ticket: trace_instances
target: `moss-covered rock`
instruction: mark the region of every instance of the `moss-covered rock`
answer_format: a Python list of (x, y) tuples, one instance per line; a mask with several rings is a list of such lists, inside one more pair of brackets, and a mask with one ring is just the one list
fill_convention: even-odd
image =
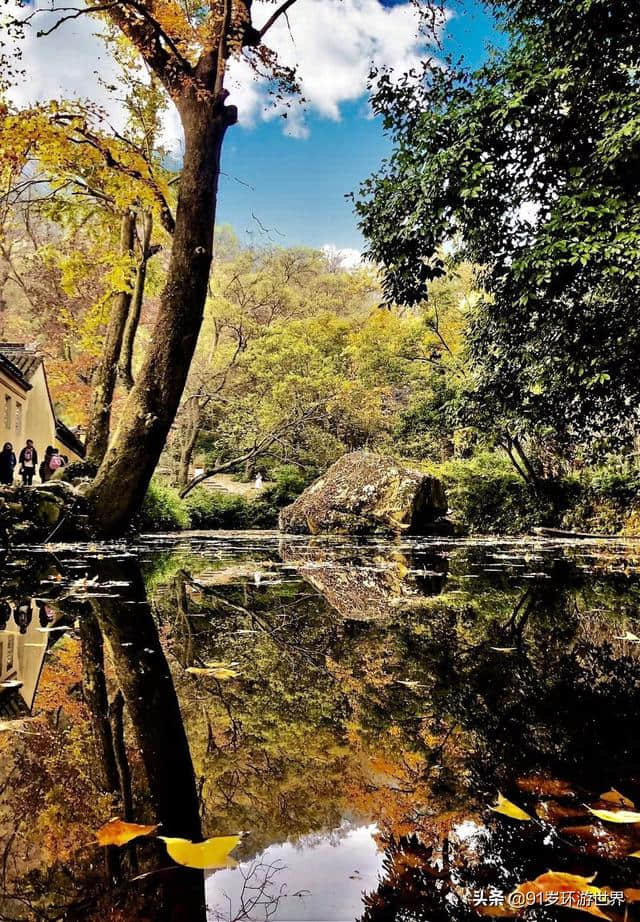
[(373, 534), (427, 534), (437, 530), (447, 512), (447, 499), (441, 482), (435, 478), (407, 467), (388, 457), (366, 452), (355, 452), (343, 456), (291, 504), (281, 511), (279, 521), (280, 529), (284, 532), (306, 534), (337, 533), (362, 535)]
[(92, 538), (85, 499), (70, 485), (62, 481), (32, 487), (16, 486), (6, 486), (0, 489), (0, 538), (3, 545), (27, 543), (40, 543), (48, 540), (54, 535), (57, 540)]

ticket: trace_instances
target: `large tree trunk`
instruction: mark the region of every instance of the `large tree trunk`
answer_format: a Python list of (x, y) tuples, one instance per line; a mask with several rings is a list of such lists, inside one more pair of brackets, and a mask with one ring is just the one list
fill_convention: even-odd
[(121, 383), (129, 392), (132, 388), (134, 383), (133, 374), (133, 349), (143, 303), (148, 261), (157, 248), (151, 249), (151, 240), (153, 225), (153, 216), (151, 212), (145, 212), (143, 216), (143, 225), (141, 247), (141, 257), (137, 269), (133, 295), (130, 305), (123, 335), (118, 367), (118, 373)]
[(185, 152), (178, 199), (175, 231), (168, 275), (149, 349), (135, 384), (128, 397), (116, 432), (88, 496), (94, 510), (96, 527), (105, 536), (114, 536), (122, 532), (141, 503), (175, 417), (197, 341), (202, 320), (212, 256), (214, 220), (221, 148), (226, 128), (234, 120), (235, 108), (202, 101), (192, 89), (189, 100), (183, 100), (180, 108), (185, 134)]
[[(118, 294), (110, 315), (101, 357), (95, 372), (92, 384), (92, 396), (86, 440), (86, 448), (87, 458), (97, 464), (101, 463), (107, 450), (110, 432), (111, 410), (117, 378), (117, 364), (119, 359), (124, 331), (132, 296), (131, 288), (129, 286)], [(133, 252), (135, 232), (135, 214), (129, 210), (122, 218), (121, 231), (121, 254), (132, 256)]]

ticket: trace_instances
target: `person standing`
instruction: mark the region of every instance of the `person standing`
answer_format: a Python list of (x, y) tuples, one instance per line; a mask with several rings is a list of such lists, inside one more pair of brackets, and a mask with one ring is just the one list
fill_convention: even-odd
[(57, 448), (54, 448), (51, 456), (49, 460), (49, 467), (51, 471), (51, 474), (55, 473), (59, 468), (66, 466), (66, 462), (64, 456), (62, 456)]
[(16, 465), (16, 458), (11, 442), (6, 442), (0, 454), (0, 483), (10, 485), (13, 483), (14, 470)]
[(20, 472), (24, 485), (31, 486), (33, 481), (38, 461), (38, 457), (37, 452), (31, 439), (27, 439), (25, 445), (22, 449), (19, 456)]
[(55, 448), (49, 444), (46, 449), (44, 458), (39, 467), (39, 474), (42, 484), (48, 481), (54, 472), (54, 471), (50, 466), (50, 462), (52, 457), (55, 452)]

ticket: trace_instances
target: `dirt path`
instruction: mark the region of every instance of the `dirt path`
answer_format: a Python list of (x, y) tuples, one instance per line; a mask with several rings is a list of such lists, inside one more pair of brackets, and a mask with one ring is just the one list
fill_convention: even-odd
[(246, 497), (251, 497), (256, 495), (266, 488), (274, 485), (274, 482), (264, 481), (260, 489), (256, 489), (254, 481), (248, 482), (240, 482), (234, 479), (232, 475), (226, 474), (219, 474), (203, 482), (202, 486), (212, 489)]

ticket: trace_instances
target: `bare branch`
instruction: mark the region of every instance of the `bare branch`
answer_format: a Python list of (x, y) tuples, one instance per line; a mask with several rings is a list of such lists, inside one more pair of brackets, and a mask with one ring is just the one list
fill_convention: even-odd
[(285, 0), (285, 2), (276, 10), (259, 31), (259, 38), (262, 40), (267, 32), (281, 16), (285, 14), (290, 7), (293, 6), (296, 0)]

